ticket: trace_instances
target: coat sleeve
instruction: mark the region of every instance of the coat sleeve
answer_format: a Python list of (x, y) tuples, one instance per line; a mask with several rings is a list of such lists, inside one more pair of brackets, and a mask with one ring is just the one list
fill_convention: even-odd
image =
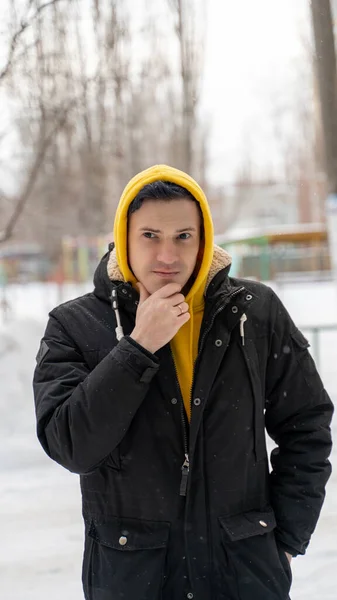
[(83, 356), (59, 319), (52, 312), (38, 354), (33, 383), (37, 424), (37, 434), (40, 442), (48, 455), (70, 471), (78, 473), (89, 473), (102, 463), (107, 456), (118, 446), (128, 429), (148, 390), (152, 379), (159, 367), (158, 359), (143, 349), (127, 337), (122, 339), (100, 363), (91, 372), (86, 364)]
[(268, 433), (278, 446), (271, 453), (272, 472), (270, 476), (271, 501), (275, 512), (277, 524), (276, 537), (285, 550), (293, 555), (304, 554), (316, 525), (325, 496), (325, 486), (330, 475), (331, 467), (328, 459), (331, 449), (331, 440), (330, 425), (333, 412), (333, 405), (323, 385), (308, 349), (309, 343), (296, 327), (279, 299), (273, 294), (271, 305), (271, 333), (266, 375), (266, 401), (265, 422)]

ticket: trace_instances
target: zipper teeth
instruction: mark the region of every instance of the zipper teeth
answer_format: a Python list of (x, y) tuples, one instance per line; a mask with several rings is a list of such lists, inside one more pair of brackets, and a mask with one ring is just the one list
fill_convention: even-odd
[(190, 391), (190, 399), (189, 397), (190, 405), (190, 415), (192, 415), (192, 405), (193, 389), (193, 385), (195, 373), (195, 367), (197, 360), (198, 357), (197, 357), (194, 363), (192, 373), (192, 383)]
[(188, 454), (187, 428), (185, 416), (184, 411), (184, 405), (182, 396), (180, 390), (180, 386), (175, 363), (172, 351), (171, 349), (171, 355), (172, 361), (174, 368), (175, 375), (177, 387), (177, 390), (179, 394), (180, 400), (180, 409), (181, 417), (183, 428), (183, 433), (184, 451), (185, 455)]
[[(190, 395), (190, 405), (192, 410), (193, 384), (197, 361), (201, 353), (205, 337), (209, 332), (213, 325), (214, 321), (216, 317), (227, 305), (232, 298), (245, 289), (246, 288), (242, 287), (236, 290), (226, 298), (226, 300), (215, 312), (212, 317), (211, 323), (203, 335), (200, 344), (198, 355), (193, 367), (192, 384)], [(183, 438), (185, 458), (189, 453), (187, 435), (187, 427), (184, 410), (184, 403), (180, 388), (179, 380), (175, 363), (173, 353), (170, 347), (170, 352), (175, 374), (176, 381), (178, 394), (180, 398), (180, 406), (181, 418), (183, 429)]]
[(181, 393), (177, 371), (172, 350), (170, 349), (172, 361), (174, 369), (176, 379), (177, 389), (180, 400), (180, 406), (181, 420), (183, 432), (184, 454), (184, 462), (182, 466), (182, 473), (180, 483), (180, 488), (179, 492), (180, 496), (185, 497), (188, 483), (189, 467), (189, 454), (188, 445), (187, 428), (185, 416), (184, 411), (184, 405), (183, 398)]
[(182, 400), (180, 405), (181, 407), (181, 415), (183, 427), (184, 441), (184, 445), (185, 455), (188, 455), (188, 450), (187, 431), (187, 426), (184, 411), (183, 401)]

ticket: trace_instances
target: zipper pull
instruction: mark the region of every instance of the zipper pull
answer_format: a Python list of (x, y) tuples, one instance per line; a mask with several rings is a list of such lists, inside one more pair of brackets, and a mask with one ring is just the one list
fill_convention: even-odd
[(244, 347), (245, 343), (244, 327), (244, 323), (247, 321), (247, 317), (245, 313), (241, 316), (240, 321), (240, 333), (242, 340), (242, 344)]
[(185, 454), (185, 460), (182, 466), (181, 471), (182, 469), (182, 474), (180, 488), (180, 496), (186, 496), (187, 487), (189, 471), (189, 458), (188, 454)]

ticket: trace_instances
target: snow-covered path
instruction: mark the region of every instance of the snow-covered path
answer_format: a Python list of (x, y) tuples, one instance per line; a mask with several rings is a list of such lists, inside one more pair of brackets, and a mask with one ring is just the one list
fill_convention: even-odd
[[(13, 308), (12, 321), (5, 326), (0, 324), (0, 380), (1, 384), (0, 407), (0, 514), (2, 530), (2, 541), (0, 555), (0, 595), (3, 600), (71, 600), (83, 600), (81, 585), (81, 567), (83, 536), (78, 476), (69, 473), (51, 461), (45, 456), (36, 439), (31, 380), (38, 344), (45, 325), (47, 310), (57, 302), (54, 290), (49, 290), (45, 295), (37, 285), (34, 290), (26, 288), (13, 291)], [(333, 472), (327, 491), (327, 497), (318, 526), (306, 556), (293, 560), (293, 578), (292, 600), (337, 600), (337, 473)], [(281, 290), (281, 296), (297, 323), (337, 323), (337, 304), (331, 284), (321, 284), (309, 289), (303, 286)], [(337, 400), (337, 380), (335, 376), (337, 361), (337, 331), (322, 334), (321, 343), (322, 377), (330, 394)], [(332, 454), (332, 464), (337, 466), (337, 449)], [(337, 434), (336, 421), (334, 427)]]

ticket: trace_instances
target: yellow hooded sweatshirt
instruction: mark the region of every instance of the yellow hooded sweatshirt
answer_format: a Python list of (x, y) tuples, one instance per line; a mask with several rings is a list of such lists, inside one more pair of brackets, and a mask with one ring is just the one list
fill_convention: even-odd
[(179, 383), (188, 419), (191, 419), (191, 393), (192, 389), (194, 364), (198, 353), (198, 345), (200, 330), (204, 309), (204, 294), (207, 279), (212, 262), (214, 249), (213, 226), (210, 210), (205, 194), (196, 181), (184, 172), (165, 165), (156, 165), (136, 175), (126, 186), (122, 194), (116, 213), (114, 225), (114, 238), (117, 262), (124, 280), (130, 282), (137, 289), (135, 277), (129, 267), (127, 253), (127, 214), (129, 206), (141, 189), (146, 185), (159, 180), (173, 182), (187, 189), (199, 203), (202, 212), (204, 230), (203, 251), (193, 285), (185, 298), (189, 305), (190, 319), (186, 324), (181, 327), (171, 342), (171, 346)]

